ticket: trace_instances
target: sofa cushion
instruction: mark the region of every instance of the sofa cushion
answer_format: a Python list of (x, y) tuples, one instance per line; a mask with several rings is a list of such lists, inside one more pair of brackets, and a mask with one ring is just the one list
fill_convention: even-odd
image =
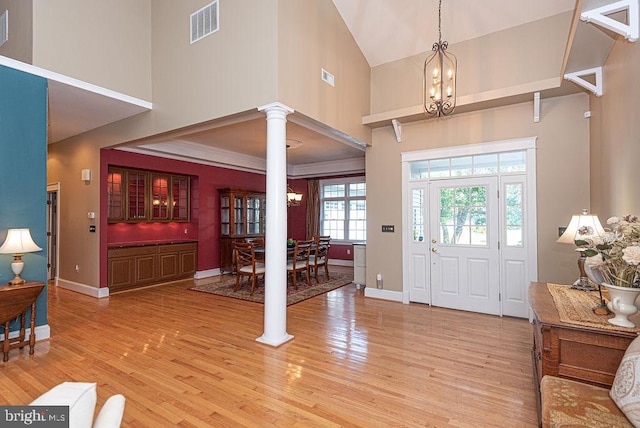
[(542, 427), (588, 427), (592, 428), (633, 427), (609, 396), (609, 390), (607, 389), (567, 379), (547, 375), (541, 380)]
[(65, 382), (56, 386), (43, 394), (30, 403), (32, 405), (44, 406), (48, 405), (57, 406), (69, 406), (69, 428), (84, 428), (91, 427), (93, 420), (96, 402), (96, 383), (72, 382)]
[(610, 391), (610, 396), (630, 421), (636, 426), (640, 426), (640, 396), (637, 391), (640, 391), (640, 336), (631, 342), (627, 349), (617, 370), (612, 387)]
[(93, 428), (115, 428), (120, 427), (124, 411), (125, 403), (125, 396), (118, 394), (110, 397), (101, 408), (93, 424)]

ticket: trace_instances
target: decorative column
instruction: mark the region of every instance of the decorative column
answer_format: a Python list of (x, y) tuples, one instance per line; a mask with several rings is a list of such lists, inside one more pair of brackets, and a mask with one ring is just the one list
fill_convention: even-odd
[(259, 111), (263, 111), (267, 114), (266, 197), (265, 271), (264, 328), (264, 334), (255, 340), (268, 345), (278, 346), (294, 338), (286, 330), (287, 288), (287, 250), (286, 246), (287, 234), (287, 224), (286, 185), (287, 175), (286, 152), (286, 115), (293, 113), (292, 109), (280, 103), (272, 103), (258, 108)]

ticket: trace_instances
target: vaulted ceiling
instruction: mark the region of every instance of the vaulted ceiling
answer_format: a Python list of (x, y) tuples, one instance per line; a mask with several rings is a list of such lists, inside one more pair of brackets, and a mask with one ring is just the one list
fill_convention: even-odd
[[(332, 0), (371, 67), (429, 51), (438, 37), (438, 0)], [(212, 159), (228, 158), (230, 162), (243, 165), (245, 169), (259, 171), (264, 168), (266, 123), (262, 115), (253, 115), (201, 126), (178, 133), (129, 144), (128, 150), (212, 164)], [(569, 11), (589, 10), (612, 2), (614, 0), (484, 0), (480, 1), (460, 0), (442, 0), (442, 38), (452, 44), (482, 36)], [(345, 170), (353, 167), (344, 165), (344, 160), (363, 158), (365, 148), (346, 139), (338, 132), (304, 117), (294, 117), (288, 129), (288, 138), (303, 141), (303, 147), (291, 152), (288, 158), (290, 176), (306, 176), (323, 173), (323, 168), (314, 169), (314, 165), (328, 165), (341, 162)], [(116, 103), (109, 97), (79, 96), (73, 91), (60, 88), (51, 92), (51, 134), (56, 141), (95, 127), (97, 123), (86, 112), (96, 112), (97, 116), (119, 118), (144, 110), (145, 106), (130, 107)], [(603, 65), (616, 35), (589, 24), (577, 21), (566, 55), (566, 72)], [(314, 150), (321, 143), (324, 150)], [(576, 91), (584, 89), (570, 87)]]

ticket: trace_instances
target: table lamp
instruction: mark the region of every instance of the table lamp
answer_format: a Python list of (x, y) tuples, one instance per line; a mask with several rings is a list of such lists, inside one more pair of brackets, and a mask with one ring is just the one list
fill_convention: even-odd
[[(571, 220), (565, 231), (556, 242), (575, 245), (575, 240), (583, 240), (602, 235), (605, 233), (603, 228), (597, 216), (588, 214), (588, 210), (583, 209), (582, 214), (578, 215), (573, 215)], [(584, 253), (585, 249), (581, 248), (576, 249), (580, 254), (578, 259), (579, 277), (574, 283), (572, 288), (584, 291), (594, 291), (599, 289), (590, 284), (584, 268), (586, 257)]]
[(22, 254), (30, 252), (34, 252), (43, 250), (33, 241), (28, 228), (23, 228), (19, 229), (9, 229), (7, 235), (5, 242), (0, 247), (0, 254), (14, 254), (14, 260), (11, 264), (11, 268), (15, 276), (9, 283), (9, 285), (14, 285), (23, 283), (26, 281), (19, 276), (24, 267), (24, 263), (22, 260)]

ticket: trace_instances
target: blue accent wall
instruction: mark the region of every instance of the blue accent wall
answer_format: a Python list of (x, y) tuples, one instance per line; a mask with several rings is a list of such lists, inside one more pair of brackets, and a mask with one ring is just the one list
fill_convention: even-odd
[[(46, 219), (47, 178), (46, 168), (47, 146), (47, 79), (9, 68), (0, 66), (0, 244), (5, 240), (8, 228), (29, 228), (35, 243), (44, 250), (23, 255), (25, 265), (21, 277), (28, 280), (47, 282), (47, 252)], [(37, 299), (36, 325), (47, 325), (47, 288)], [(0, 283), (5, 283), (14, 277), (10, 267), (14, 256), (8, 255), (0, 255)]]

